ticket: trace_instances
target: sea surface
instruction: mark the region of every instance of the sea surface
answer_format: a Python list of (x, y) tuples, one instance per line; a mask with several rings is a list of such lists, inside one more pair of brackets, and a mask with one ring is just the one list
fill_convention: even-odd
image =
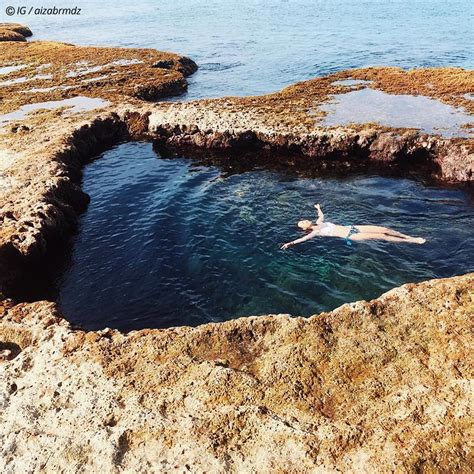
[[(255, 170), (233, 174), (215, 166), (204, 166), (189, 158), (162, 159), (155, 154), (150, 143), (125, 143), (105, 153), (85, 169), (83, 188), (92, 197), (89, 208), (82, 218), (68, 267), (58, 281), (60, 306), (71, 321), (89, 329), (111, 327), (127, 330), (150, 327), (166, 327), (220, 321), (240, 316), (280, 313), (308, 315), (335, 308), (343, 303), (376, 297), (385, 291), (405, 283), (460, 274), (473, 270), (474, 241), (472, 235), (474, 216), (473, 196), (461, 189), (432, 187), (413, 180), (366, 176), (355, 176), (343, 179), (306, 177), (287, 171)], [(302, 235), (295, 223), (302, 218), (315, 219), (314, 204), (320, 202), (327, 220), (345, 225), (356, 224), (384, 225), (405, 233), (426, 238), (424, 245), (377, 242), (355, 242), (350, 246), (342, 239), (318, 238), (283, 251), (279, 246)]]
[[(35, 0), (9, 0), (0, 7), (1, 21), (15, 21), (28, 24), (36, 35), (32, 39), (48, 39), (87, 45), (134, 47), (148, 47), (189, 55), (198, 63), (200, 69), (190, 80), (188, 99), (229, 95), (251, 95), (272, 92), (295, 82), (345, 69), (375, 65), (391, 65), (406, 68), (436, 66), (456, 66), (472, 68), (474, 64), (472, 49), (474, 42), (473, 24), (474, 2), (467, 0), (182, 0), (140, 0), (121, 2), (114, 0), (43, 0), (40, 4)], [(35, 7), (41, 6), (82, 7), (81, 16), (5, 16), (4, 5)]]
[[(385, 291), (404, 283), (454, 275), (473, 270), (474, 242), (472, 238), (474, 208), (472, 195), (461, 188), (433, 187), (414, 180), (367, 175), (338, 178), (299, 176), (289, 171), (254, 170), (230, 175), (216, 166), (201, 166), (191, 157), (161, 159), (147, 143), (127, 143), (114, 148), (86, 167), (83, 185), (92, 198), (88, 211), (83, 215), (66, 268), (57, 281), (58, 302), (70, 320), (91, 330), (109, 326), (125, 330), (220, 321), (239, 316), (278, 313), (308, 315), (334, 308), (346, 302), (376, 297)], [(348, 68), (382, 65), (405, 67), (454, 66), (473, 68), (473, 1), (426, 0), (287, 0), (179, 0), (139, 0), (132, 2), (84, 0), (44, 0), (40, 6), (81, 7), (81, 16), (7, 16), (1, 10), (2, 20), (29, 24), (37, 38), (87, 45), (157, 48), (187, 55), (197, 62), (200, 70), (189, 78), (189, 90), (180, 100), (229, 95), (253, 95), (272, 92), (293, 83)], [(423, 246), (380, 242), (356, 243), (351, 246), (339, 239), (317, 239), (283, 252), (278, 245), (300, 235), (295, 225), (297, 219), (313, 217), (315, 202), (320, 202), (329, 220), (340, 224), (378, 224), (428, 239)], [(14, 6), (39, 6), (30, 0), (8, 0)]]

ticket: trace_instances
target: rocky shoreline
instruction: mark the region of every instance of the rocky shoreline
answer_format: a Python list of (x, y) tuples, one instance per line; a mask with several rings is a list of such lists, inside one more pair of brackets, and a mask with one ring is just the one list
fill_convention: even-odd
[(26, 42), (28, 37), (32, 37), (32, 31), (26, 26), (20, 24), (8, 23), (0, 23), (0, 42), (8, 42), (15, 41)]
[(368, 90), (393, 96), (429, 97), (428, 106), (445, 107), (472, 117), (473, 72), (454, 68), (403, 70), (395, 68), (372, 68), (342, 72), (291, 86), (277, 93), (260, 97), (230, 98), (170, 103), (153, 101), (186, 91), (186, 76), (196, 71), (195, 62), (182, 56), (150, 50), (80, 47), (61, 43), (8, 41), (0, 44), (0, 153), (0, 443), (0, 463), (13, 470), (57, 471), (68, 466), (89, 470), (231, 470), (289, 471), (322, 470), (464, 470), (470, 463), (462, 438), (469, 419), (469, 329), (474, 309), (473, 274), (400, 287), (371, 302), (357, 302), (308, 319), (269, 315), (192, 328), (140, 331), (125, 335), (114, 331), (84, 332), (70, 327), (52, 302), (17, 303), (12, 300), (29, 265), (42, 263), (52, 242), (68, 240), (89, 198), (80, 188), (82, 167), (96, 154), (124, 140), (152, 140), (161, 153), (188, 151), (237, 166), (243, 163), (286, 166), (347, 174), (356, 170), (418, 175), (444, 183), (470, 185), (474, 179), (474, 149), (469, 120), (451, 126), (452, 136), (371, 122), (323, 125), (330, 113), (324, 110), (345, 94)]
[(0, 463), (12, 472), (40, 470), (47, 473), (62, 470), (153, 472), (171, 471), (214, 472), (359, 472), (467, 472), (472, 462), (465, 436), (470, 426), (472, 327), (474, 274), (399, 287), (372, 301), (347, 304), (333, 311), (308, 318), (274, 315), (244, 318), (218, 324), (160, 330), (135, 331), (125, 335), (113, 330), (86, 332), (71, 328), (51, 302), (14, 305), (7, 301), (0, 303), (0, 429)]

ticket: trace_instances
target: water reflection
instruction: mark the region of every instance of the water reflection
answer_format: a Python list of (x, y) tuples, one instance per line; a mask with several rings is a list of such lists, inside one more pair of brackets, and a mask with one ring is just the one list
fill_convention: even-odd
[(399, 95), (394, 95), (368, 88), (359, 89), (342, 94), (333, 95), (332, 100), (319, 106), (319, 108), (328, 114), (320, 121), (322, 125), (327, 126), (347, 125), (353, 123), (361, 124), (374, 122), (384, 126), (391, 127), (415, 128), (430, 134), (439, 134), (445, 137), (462, 137), (469, 136), (469, 130), (463, 127), (472, 122), (472, 117), (461, 109), (457, 109), (440, 101), (423, 96)]

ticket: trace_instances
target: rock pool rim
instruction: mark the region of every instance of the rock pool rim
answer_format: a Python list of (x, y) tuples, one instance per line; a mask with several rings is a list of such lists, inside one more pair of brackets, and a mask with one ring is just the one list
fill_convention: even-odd
[[(167, 139), (157, 139), (148, 131), (148, 114), (126, 113), (121, 117), (114, 113), (103, 116), (80, 128), (70, 137), (68, 149), (64, 150), (57, 158), (65, 165), (70, 179), (64, 181), (51, 198), (65, 201), (70, 215), (64, 216), (60, 228), (52, 229), (52, 234), (46, 229), (49, 241), (45, 249), (35, 248), (33, 252), (25, 256), (20, 255), (12, 246), (2, 249), (0, 257), (7, 270), (17, 267), (18, 272), (13, 281), (3, 285), (3, 292), (6, 298), (16, 293), (23, 275), (32, 264), (41, 266), (46, 256), (45, 252), (59, 235), (65, 231), (68, 239), (75, 231), (78, 217), (86, 208), (89, 197), (78, 187), (82, 174), (82, 168), (99, 154), (122, 142), (145, 140), (152, 141), (159, 153), (171, 158), (176, 155), (177, 150), (188, 149), (195, 156), (209, 160), (214, 164), (227, 164), (237, 161), (238, 166), (253, 167), (260, 161), (259, 166), (270, 168), (277, 152), (280, 159), (275, 163), (279, 166), (290, 166), (294, 169), (303, 169), (308, 168), (307, 156), (303, 153), (298, 153), (285, 146), (269, 147), (254, 134), (247, 133), (239, 137), (230, 137), (233, 146), (221, 146), (223, 140), (229, 140), (229, 136), (218, 137), (218, 146), (210, 149), (190, 145), (173, 147)], [(357, 166), (341, 166), (348, 157), (337, 152), (329, 163), (335, 167), (328, 166), (327, 162), (308, 162), (317, 168), (323, 163), (325, 169), (319, 170), (328, 173), (339, 172), (343, 174), (358, 172), (365, 173), (369, 170), (373, 172), (407, 174), (406, 164), (402, 160), (397, 169), (387, 167), (385, 162), (378, 168), (369, 158), (359, 161)], [(412, 172), (420, 172), (419, 177), (427, 176), (422, 169), (431, 164), (422, 156)], [(413, 134), (411, 138), (420, 139), (419, 134)], [(393, 138), (393, 131), (389, 130), (388, 135)], [(470, 186), (470, 182), (460, 184)], [(423, 135), (422, 139), (431, 139)], [(96, 144), (91, 148), (90, 143)]]
[[(117, 116), (113, 114), (104, 120), (96, 119), (93, 127), (85, 126), (86, 132), (71, 136), (72, 157), (69, 153), (61, 157), (68, 163), (76, 163), (69, 171), (72, 179), (68, 181), (72, 187), (59, 190), (60, 197), (67, 196), (69, 200), (67, 205), (75, 210), (60, 233), (53, 233), (50, 237), (45, 250), (27, 257), (18, 257), (18, 253), (11, 248), (0, 254), (0, 265), (6, 265), (7, 269), (17, 267), (18, 272), (13, 281), (8, 282), (2, 289), (4, 298), (19, 303), (32, 303), (46, 299), (34, 292), (35, 296), (31, 297), (30, 288), (24, 288), (24, 280), (31, 281), (33, 286), (44, 274), (44, 265), (46, 261), (54, 260), (62, 266), (66, 258), (60, 253), (72, 251), (73, 243), (72, 239), (77, 232), (78, 219), (87, 209), (90, 197), (80, 188), (83, 168), (93, 161), (100, 160), (103, 153), (120, 144), (144, 141), (151, 142), (155, 151), (159, 154), (161, 159), (174, 159), (180, 156), (177, 150), (181, 151), (183, 147), (170, 148), (164, 140), (154, 140), (149, 137), (131, 133), (136, 122), (136, 115), (125, 116), (125, 120), (117, 120)], [(232, 174), (264, 169), (278, 171), (290, 170), (312, 176), (342, 177), (353, 176), (365, 176), (369, 175), (393, 177), (403, 177), (420, 181), (426, 184), (439, 184), (437, 180), (428, 179), (423, 167), (411, 169), (400, 166), (396, 168), (374, 167), (370, 160), (359, 167), (341, 170), (340, 165), (344, 158), (336, 159), (332, 165), (321, 169), (318, 162), (309, 167), (304, 154), (291, 152), (286, 149), (274, 151), (251, 146), (247, 149), (239, 146), (236, 150), (209, 150), (190, 146), (186, 148), (192, 153), (192, 161), (199, 165), (219, 167), (224, 173), (228, 172)], [(444, 187), (464, 188), (474, 192), (471, 183), (443, 183)], [(39, 293), (48, 294), (55, 283), (51, 280), (42, 283)], [(90, 140), (97, 144), (102, 144), (86, 153), (82, 153), (81, 147), (87, 145)], [(223, 324), (227, 321), (204, 322), (195, 326), (182, 325), (178, 327), (194, 327), (210, 324)], [(117, 331), (125, 334), (147, 329), (132, 329), (128, 331)], [(79, 325), (70, 323), (72, 328), (84, 330)], [(169, 326), (159, 330), (174, 329), (179, 326)], [(288, 316), (308, 318), (313, 316), (288, 315)], [(57, 275), (57, 269), (53, 267), (52, 274)], [(275, 152), (280, 158), (275, 162)], [(235, 318), (256, 317), (254, 315)], [(62, 316), (68, 321), (67, 313)], [(25, 278), (28, 273), (31, 277)], [(103, 140), (107, 137), (109, 141)], [(66, 234), (61, 236), (65, 230)]]
[[(159, 104), (145, 104), (149, 93), (130, 96), (129, 91), (113, 96), (104, 96), (113, 104), (101, 113), (92, 113), (84, 119), (81, 114), (62, 140), (42, 151), (48, 163), (55, 163), (57, 174), (43, 176), (54, 185), (40, 191), (40, 210), (17, 223), (14, 208), (4, 211), (3, 222), (7, 224), (0, 237), (0, 294), (9, 295), (8, 288), (14, 287), (25, 267), (32, 262), (41, 263), (55, 237), (63, 240), (74, 232), (78, 216), (87, 207), (88, 197), (79, 187), (82, 167), (89, 159), (121, 141), (136, 140), (150, 140), (156, 142), (163, 152), (171, 154), (185, 150), (187, 155), (211, 153), (218, 157), (232, 156), (231, 160), (242, 161), (244, 156), (252, 163), (256, 156), (266, 156), (265, 167), (278, 156), (278, 163), (297, 168), (312, 167), (344, 173), (356, 171), (398, 170), (402, 173), (412, 172), (414, 167), (421, 174), (443, 183), (463, 182), (469, 185), (473, 179), (472, 170), (463, 168), (465, 159), (469, 165), (469, 142), (464, 139), (447, 139), (404, 128), (397, 129), (368, 124), (309, 131), (293, 120), (281, 128), (277, 123), (282, 114), (270, 109), (272, 128), (266, 129), (259, 121), (236, 123), (226, 108), (229, 102), (239, 113), (263, 110), (268, 104), (278, 104), (279, 99), (287, 101), (283, 117), (291, 117), (296, 110), (292, 99), (304, 98), (307, 86), (310, 101), (327, 96), (328, 84), (346, 79), (386, 81), (385, 86), (389, 91), (409, 88), (405, 82), (423, 80), (424, 75), (440, 76), (449, 83), (450, 74), (461, 77), (459, 88), (463, 88), (470, 73), (460, 69), (439, 69), (404, 71), (394, 68), (370, 68), (363, 70), (344, 71), (290, 86), (279, 92), (260, 97), (209, 99), (189, 103)], [(41, 50), (53, 46), (60, 49), (66, 47), (75, 54), (96, 50), (105, 56), (108, 63), (117, 50), (113, 48), (76, 48), (69, 44), (32, 42), (18, 46)], [(181, 77), (178, 90), (173, 87), (165, 92), (176, 93), (182, 90), (184, 77), (195, 70), (195, 64), (190, 59), (163, 52), (171, 58)], [(224, 119), (223, 124), (210, 129), (203, 126), (192, 108), (197, 106), (207, 113), (217, 107)], [(41, 129), (39, 119), (27, 118), (26, 123), (34, 122), (40, 132), (47, 133), (58, 127), (60, 116), (50, 113), (47, 117), (54, 119), (46, 131)], [(32, 129), (21, 123), (13, 125), (7, 138), (17, 139), (16, 133), (30, 133)], [(147, 54), (152, 50), (122, 50), (133, 56)], [(96, 88), (101, 86), (92, 86), (92, 97), (98, 97)], [(62, 94), (69, 95), (68, 90), (56, 91), (51, 95)], [(133, 63), (131, 74), (141, 74)], [(454, 101), (468, 102), (472, 106), (471, 102), (461, 96)], [(181, 108), (185, 113), (181, 116), (173, 113)], [(235, 128), (230, 128), (226, 124), (228, 117)], [(401, 88), (396, 81), (405, 84)], [(118, 101), (127, 103), (121, 106)], [(20, 102), (27, 99), (19, 97)]]

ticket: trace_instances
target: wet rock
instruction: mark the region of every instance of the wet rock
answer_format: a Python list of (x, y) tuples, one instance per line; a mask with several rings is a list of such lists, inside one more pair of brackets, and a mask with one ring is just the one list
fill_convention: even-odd
[(170, 69), (174, 66), (174, 62), (169, 60), (160, 60), (162, 61), (158, 61), (152, 65), (153, 68), (157, 68)]
[(15, 41), (26, 42), (26, 38), (32, 36), (31, 30), (27, 27), (19, 24), (13, 23), (0, 23), (0, 41)]
[(0, 29), (0, 41), (8, 42), (12, 41), (19, 42), (26, 42), (26, 38), (21, 34), (11, 30), (7, 29)]
[(24, 25), (23, 25), (16, 23), (0, 23), (0, 30), (3, 29), (7, 29), (13, 31), (22, 35), (25, 37), (31, 37), (33, 34), (30, 28)]
[(13, 125), (11, 129), (12, 133), (25, 133), (30, 131), (30, 129), (28, 126), (22, 125)]
[[(275, 152), (275, 160), (289, 152), (309, 159), (298, 159), (299, 165), (320, 169), (329, 167), (336, 171), (346, 172), (365, 170), (400, 173), (415, 172), (435, 180), (445, 182), (472, 182), (474, 173), (473, 139), (469, 137), (474, 105), (464, 96), (474, 80), (474, 72), (453, 68), (419, 69), (407, 72), (397, 68), (369, 68), (339, 73), (290, 86), (277, 93), (259, 97), (228, 98), (159, 105), (151, 111), (149, 136), (178, 151), (191, 148), (215, 151), (248, 151), (266, 148)], [(352, 96), (350, 104), (362, 99), (364, 107), (353, 106), (356, 110), (345, 110), (344, 101), (332, 120), (327, 119), (337, 97)], [(394, 104), (399, 104), (400, 114), (381, 113), (378, 108), (381, 96), (395, 110)], [(347, 76), (363, 81), (350, 93), (339, 83)], [(406, 104), (419, 104), (416, 117), (404, 112)], [(360, 123), (352, 123), (343, 117), (358, 117)], [(382, 123), (371, 122), (375, 117), (383, 117)], [(333, 121), (342, 116), (340, 125)], [(369, 122), (364, 122), (364, 112)]]

